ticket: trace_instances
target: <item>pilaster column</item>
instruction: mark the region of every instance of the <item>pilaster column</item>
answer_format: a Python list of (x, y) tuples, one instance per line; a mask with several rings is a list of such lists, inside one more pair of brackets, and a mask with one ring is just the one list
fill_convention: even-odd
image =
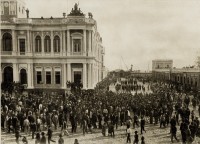
[(95, 74), (94, 68), (94, 64), (91, 64), (91, 87), (94, 88), (94, 72)]
[(53, 36), (53, 31), (51, 31), (51, 53), (52, 57), (54, 53), (54, 48), (53, 41), (54, 37)]
[(87, 89), (87, 67), (86, 63), (83, 63), (83, 89)]
[(33, 43), (34, 39), (33, 41), (33, 35), (31, 30), (29, 35), (30, 37), (30, 42), (29, 40), (30, 44), (29, 43), (30, 46), (30, 55), (34, 54), (33, 53)]
[(28, 70), (27, 74), (28, 80), (28, 88), (33, 88), (33, 77), (32, 64), (28, 63)]
[(95, 35), (93, 31), (92, 34), (92, 56), (96, 56), (94, 55), (95, 53), (95, 48), (96, 44)]
[(12, 47), (13, 49), (12, 50), (13, 54), (16, 54), (17, 51), (16, 46), (16, 39), (15, 30), (12, 30)]
[(66, 74), (66, 64), (64, 64), (66, 63), (62, 64), (62, 70), (63, 68), (62, 73), (62, 81), (63, 79), (62, 84), (63, 89), (66, 89), (66, 81), (67, 83)]
[(67, 63), (67, 80), (71, 82), (71, 76), (72, 78), (71, 71), (71, 63)]
[(26, 46), (27, 44), (27, 49), (26, 53), (28, 53), (29, 55), (30, 51), (30, 30), (27, 30), (27, 42)]
[(18, 82), (19, 82), (19, 75), (18, 64), (14, 63), (13, 64), (13, 81)]
[(86, 48), (86, 30), (83, 31), (84, 36), (83, 41), (83, 54), (84, 56), (87, 55)]
[(60, 56), (64, 55), (62, 54), (63, 52), (63, 34), (61, 32), (60, 45)]
[(42, 30), (41, 39), (42, 51), (42, 55), (44, 55), (44, 35)]
[(66, 40), (65, 42), (66, 38), (65, 31), (63, 31), (63, 36), (62, 34), (63, 38), (63, 54), (65, 57), (66, 53), (65, 55), (66, 51)]
[(70, 54), (70, 30), (67, 30), (67, 56), (71, 55)]
[(92, 87), (92, 73), (91, 64), (88, 64), (88, 88), (91, 89)]
[(35, 41), (36, 43), (35, 38), (33, 31), (31, 35), (32, 39), (31, 37), (32, 43), (31, 41), (32, 51), (32, 55), (34, 55), (36, 50), (35, 49)]
[(92, 37), (92, 33), (93, 32), (89, 31), (89, 38), (88, 51), (88, 55), (91, 56), (91, 50), (92, 52), (91, 47), (92, 43), (90, 42), (92, 42), (91, 37)]
[(96, 71), (97, 74), (97, 84), (99, 81), (99, 74), (98, 63), (97, 64), (96, 68), (97, 72)]

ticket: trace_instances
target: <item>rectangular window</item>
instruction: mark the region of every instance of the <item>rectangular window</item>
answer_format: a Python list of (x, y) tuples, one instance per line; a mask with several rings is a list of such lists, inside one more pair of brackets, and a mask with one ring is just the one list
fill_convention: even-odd
[(60, 71), (56, 71), (55, 74), (55, 82), (56, 84), (60, 84), (60, 77), (61, 79), (60, 75)]
[(81, 52), (81, 39), (74, 39), (73, 42), (73, 52)]
[(25, 39), (19, 39), (19, 43), (20, 51), (20, 55), (24, 55), (25, 53)]
[(41, 84), (42, 82), (42, 72), (41, 71), (37, 71), (37, 84)]
[(48, 71), (46, 73), (46, 84), (51, 84), (51, 73), (52, 72)]

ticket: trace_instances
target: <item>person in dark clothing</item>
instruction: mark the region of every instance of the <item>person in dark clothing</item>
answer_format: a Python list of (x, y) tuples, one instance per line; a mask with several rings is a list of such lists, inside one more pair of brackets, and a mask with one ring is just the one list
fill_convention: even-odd
[(94, 113), (92, 115), (92, 125), (94, 128), (95, 130), (97, 127), (96, 123), (97, 121), (97, 115), (98, 114)]
[(62, 127), (63, 123), (63, 119), (64, 121), (63, 117), (63, 113), (59, 113), (58, 118), (59, 123), (59, 127)]
[(71, 131), (73, 134), (76, 130), (76, 123), (75, 116), (72, 112), (72, 114), (70, 114), (70, 120), (72, 128)]
[(115, 136), (114, 131), (114, 125), (111, 121), (108, 126), (108, 133), (112, 136), (110, 137), (114, 137)]
[(36, 123), (34, 122), (32, 123), (31, 123), (30, 127), (32, 134), (32, 139), (34, 139), (35, 131), (36, 133)]
[(14, 133), (13, 128), (12, 122), (12, 118), (11, 115), (8, 119), (7, 123), (8, 127), (8, 133), (10, 133), (11, 129)]
[(48, 140), (48, 144), (50, 144), (50, 141), (54, 142), (56, 141), (52, 140), (52, 134), (53, 132), (50, 126), (49, 127), (47, 132)]
[(134, 140), (133, 144), (138, 144), (139, 142), (138, 132), (136, 131), (135, 130)]
[(141, 144), (145, 144), (145, 139), (143, 135), (141, 138)]
[(21, 131), (17, 130), (15, 131), (16, 143), (19, 144), (19, 137), (21, 137), (20, 132)]
[(170, 125), (171, 125), (170, 129), (170, 133), (171, 133), (172, 127), (175, 126), (176, 126), (176, 121), (175, 116), (171, 118), (173, 119), (170, 120)]
[(40, 140), (40, 144), (46, 144), (46, 139), (44, 131), (43, 133), (42, 131), (41, 136), (42, 136)]
[(28, 144), (28, 141), (26, 137), (24, 136), (22, 140), (23, 144)]
[(13, 132), (15, 132), (17, 123), (18, 121), (17, 117), (14, 115), (12, 119)]
[(189, 126), (190, 132), (191, 132), (191, 136), (194, 140), (194, 138), (196, 134), (196, 127), (197, 127), (195, 122), (193, 120)]
[(60, 134), (59, 137), (58, 144), (64, 144), (64, 139), (62, 138), (62, 134)]
[(175, 125), (171, 125), (171, 141), (173, 144), (173, 139), (174, 137), (177, 141), (178, 143), (178, 140), (176, 136), (177, 130), (176, 126)]
[(84, 136), (86, 131), (87, 133), (87, 122), (84, 117), (82, 120), (82, 124), (83, 134)]
[(120, 113), (120, 118), (121, 126), (124, 124), (124, 120), (125, 114), (122, 110)]
[(165, 128), (165, 124), (166, 122), (164, 114), (162, 116), (161, 114), (160, 121), (160, 129), (162, 126), (162, 124)]
[(98, 117), (98, 121), (99, 129), (103, 128), (102, 127), (101, 120), (102, 122), (102, 116), (99, 112)]
[(183, 121), (180, 126), (180, 129), (182, 137), (182, 142), (185, 143), (187, 139), (187, 133), (186, 135), (187, 125), (184, 120)]
[(40, 144), (40, 140), (41, 142), (40, 137), (40, 133), (37, 133), (36, 135), (35, 144)]
[(133, 121), (134, 119), (133, 123), (133, 127), (134, 129), (136, 124), (139, 128), (138, 120), (138, 118), (137, 114), (134, 114), (134, 116)]
[(115, 113), (115, 121), (116, 129), (118, 129), (118, 127), (119, 117), (117, 113)]
[(141, 125), (140, 123), (141, 127), (141, 133), (142, 135), (144, 130), (146, 134), (146, 130), (144, 129), (145, 125), (145, 121), (143, 117), (141, 117)]

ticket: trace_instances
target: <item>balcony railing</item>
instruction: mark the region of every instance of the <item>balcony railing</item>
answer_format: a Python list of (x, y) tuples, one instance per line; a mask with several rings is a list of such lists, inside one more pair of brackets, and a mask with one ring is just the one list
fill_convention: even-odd
[[(90, 18), (80, 17), (69, 16), (68, 18), (51, 18), (53, 19), (49, 18), (28, 18), (30, 19), (24, 18), (13, 18), (13, 22), (19, 24), (34, 24), (39, 25), (37, 24), (41, 25), (46, 24), (44, 25), (59, 24), (96, 24), (96, 21), (95, 20)], [(3, 23), (3, 21), (0, 21), (0, 23)]]
[(77, 56), (82, 56), (83, 54), (83, 52), (71, 52), (70, 55)]
[(12, 55), (12, 51), (1, 51), (1, 55)]
[(20, 52), (20, 55), (25, 55), (25, 52)]

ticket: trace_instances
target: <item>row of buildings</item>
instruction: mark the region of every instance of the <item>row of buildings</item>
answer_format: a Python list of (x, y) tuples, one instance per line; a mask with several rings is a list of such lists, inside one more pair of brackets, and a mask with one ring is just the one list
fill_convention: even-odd
[(52, 89), (66, 89), (66, 82), (68, 81), (78, 83), (82, 83), (84, 89), (93, 89), (97, 83), (103, 79), (106, 75), (104, 63), (105, 49), (102, 43), (102, 39), (97, 29), (97, 24), (90, 12), (88, 19), (80, 9), (76, 3), (68, 16), (63, 12), (63, 17), (57, 18), (49, 17), (51, 18), (29, 18), (29, 10), (26, 9), (25, 0), (1, 0), (1, 25), (0, 29), (1, 41), (1, 82), (7, 83), (12, 82), (19, 82), (27, 87), (27, 89), (39, 89), (43, 88)]
[(183, 68), (174, 68), (173, 65), (173, 60), (153, 60), (152, 63), (152, 75), (153, 79), (160, 81), (163, 81), (172, 83), (176, 85), (181, 89), (190, 90), (200, 90), (200, 68), (187, 67)]

